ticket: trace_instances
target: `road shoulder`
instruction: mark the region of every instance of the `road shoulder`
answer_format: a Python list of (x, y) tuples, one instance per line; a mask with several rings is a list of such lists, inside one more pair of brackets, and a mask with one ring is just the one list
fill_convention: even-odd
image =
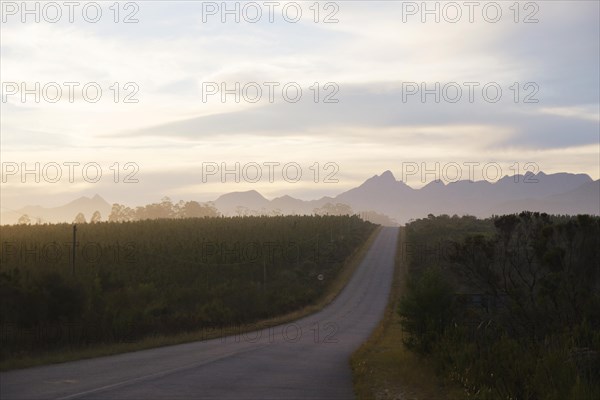
[(437, 376), (434, 367), (430, 361), (408, 350), (402, 341), (403, 333), (400, 318), (397, 312), (398, 304), (405, 285), (407, 273), (407, 263), (406, 256), (403, 252), (403, 246), (405, 234), (404, 228), (400, 228), (398, 239), (393, 281), (389, 300), (383, 318), (369, 339), (356, 350), (350, 360), (353, 376), (354, 391), (358, 399), (434, 399), (445, 400), (460, 399), (462, 394), (459, 388)]

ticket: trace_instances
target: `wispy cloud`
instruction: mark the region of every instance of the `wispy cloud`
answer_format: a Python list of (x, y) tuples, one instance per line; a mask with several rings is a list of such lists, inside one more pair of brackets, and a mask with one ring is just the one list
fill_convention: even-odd
[[(101, 102), (88, 104), (77, 90), (73, 103), (64, 95), (58, 103), (22, 101), (18, 92), (2, 103), (1, 138), (3, 160), (67, 160), (72, 159), (131, 160), (142, 165), (149, 178), (132, 193), (109, 186), (100, 188), (117, 196), (148, 198), (159, 192), (174, 192), (188, 197), (239, 189), (235, 184), (202, 186), (186, 170), (197, 170), (202, 160), (244, 161), (297, 160), (302, 163), (336, 161), (345, 179), (336, 188), (346, 187), (398, 164), (398, 160), (464, 160), (474, 156), (482, 160), (515, 160), (539, 162), (544, 171), (586, 172), (598, 179), (599, 82), (599, 2), (538, 2), (537, 24), (515, 23), (508, 7), (499, 23), (485, 22), (478, 13), (475, 21), (421, 23), (418, 16), (402, 23), (402, 2), (339, 2), (338, 24), (315, 23), (307, 2), (303, 19), (294, 25), (277, 18), (276, 23), (221, 23), (217, 17), (203, 23), (201, 2), (139, 2), (138, 24), (115, 24), (107, 17), (99, 23), (2, 23), (0, 54), (1, 82), (24, 82), (29, 89), (37, 82), (96, 82), (104, 88)], [(264, 94), (259, 102), (221, 100), (220, 93), (204, 101), (205, 84), (214, 82), (230, 88), (248, 83), (278, 82), (273, 103)], [(427, 88), (455, 83), (463, 89), (463, 98), (455, 103), (428, 95), (423, 103), (420, 92), (406, 98), (406, 83), (425, 84)], [(280, 184), (255, 188), (270, 193), (326, 193), (330, 188)], [(136, 103), (113, 102), (110, 86), (119, 82), (121, 93), (126, 82), (137, 84)], [(46, 193), (42, 186), (13, 185), (2, 191), (2, 199), (16, 200), (21, 194)], [(289, 103), (282, 98), (281, 87), (292, 81), (303, 89), (302, 101)], [(482, 98), (480, 89), (490, 82), (502, 88), (502, 99), (494, 104)], [(335, 83), (337, 103), (323, 103), (325, 83)], [(468, 101), (467, 82), (478, 82), (475, 101)], [(68, 186), (52, 189), (56, 193), (77, 193), (81, 187)], [(313, 101), (315, 81), (319, 86), (320, 102)], [(525, 102), (528, 95), (538, 102)]]

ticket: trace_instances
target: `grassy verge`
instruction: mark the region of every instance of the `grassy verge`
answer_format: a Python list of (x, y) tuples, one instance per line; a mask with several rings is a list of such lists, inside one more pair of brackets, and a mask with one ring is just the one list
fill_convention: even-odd
[(378, 234), (381, 228), (376, 228), (363, 245), (356, 249), (346, 261), (340, 272), (332, 283), (327, 293), (314, 303), (299, 310), (280, 316), (246, 325), (227, 327), (220, 329), (200, 330), (192, 332), (186, 332), (174, 335), (154, 335), (132, 343), (97, 344), (82, 348), (69, 348), (50, 351), (33, 355), (29, 354), (21, 356), (7, 358), (0, 361), (0, 371), (10, 370), (71, 361), (130, 352), (153, 348), (221, 337), (248, 332), (263, 328), (274, 326), (291, 322), (318, 311), (334, 300), (348, 282)]
[(353, 373), (354, 389), (358, 399), (428, 399), (445, 400), (460, 399), (465, 397), (459, 387), (445, 381), (437, 376), (433, 365), (426, 359), (408, 350), (402, 342), (403, 334), (400, 318), (397, 312), (398, 303), (405, 285), (407, 272), (407, 262), (406, 257), (403, 253), (404, 231), (401, 227), (399, 238), (392, 289), (384, 317), (369, 339), (354, 353), (351, 359), (351, 365)]

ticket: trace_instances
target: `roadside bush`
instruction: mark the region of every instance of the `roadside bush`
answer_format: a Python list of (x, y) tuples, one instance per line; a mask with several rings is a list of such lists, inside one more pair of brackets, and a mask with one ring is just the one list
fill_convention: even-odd
[(443, 335), (445, 330), (452, 320), (453, 316), (453, 289), (443, 278), (439, 270), (434, 268), (429, 268), (418, 278), (409, 280), (406, 295), (400, 300), (399, 311), (404, 329), (409, 335), (404, 340), (408, 347), (424, 354), (430, 353), (435, 342)]
[(430, 239), (435, 238), (454, 250), (445, 257), (438, 257), (425, 266), (422, 258), (409, 264), (409, 286), (398, 310), (408, 337), (404, 339), (408, 347), (433, 359), (440, 373), (461, 384), (467, 398), (481, 400), (563, 400), (590, 400), (600, 398), (600, 251), (600, 218), (589, 216), (552, 216), (541, 213), (524, 212), (517, 215), (499, 216), (489, 220), (475, 221), (470, 216), (464, 219), (445, 216), (417, 220), (407, 227), (408, 241), (417, 244), (428, 239), (427, 248), (438, 248)]

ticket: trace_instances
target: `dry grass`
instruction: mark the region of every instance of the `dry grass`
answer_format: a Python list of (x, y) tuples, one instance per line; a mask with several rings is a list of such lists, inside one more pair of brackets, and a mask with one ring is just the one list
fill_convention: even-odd
[(148, 337), (132, 343), (122, 343), (98, 344), (83, 348), (71, 348), (50, 351), (33, 355), (25, 354), (0, 360), (0, 371), (3, 371), (78, 360), (111, 355), (165, 346), (185, 343), (216, 338), (253, 331), (260, 328), (274, 326), (291, 322), (318, 311), (334, 300), (345, 286), (366, 254), (381, 228), (377, 228), (370, 236), (363, 245), (356, 249), (346, 261), (340, 272), (325, 295), (314, 303), (304, 308), (290, 313), (251, 324), (220, 329), (202, 330), (171, 335), (157, 335)]
[(353, 372), (354, 389), (358, 399), (392, 399), (447, 400), (460, 399), (464, 397), (459, 387), (445, 381), (437, 376), (434, 368), (428, 360), (408, 350), (402, 342), (403, 334), (400, 318), (396, 310), (406, 279), (406, 262), (401, 245), (404, 233), (401, 227), (396, 258), (396, 265), (390, 298), (384, 317), (372, 335), (353, 355), (351, 359), (351, 364)]

